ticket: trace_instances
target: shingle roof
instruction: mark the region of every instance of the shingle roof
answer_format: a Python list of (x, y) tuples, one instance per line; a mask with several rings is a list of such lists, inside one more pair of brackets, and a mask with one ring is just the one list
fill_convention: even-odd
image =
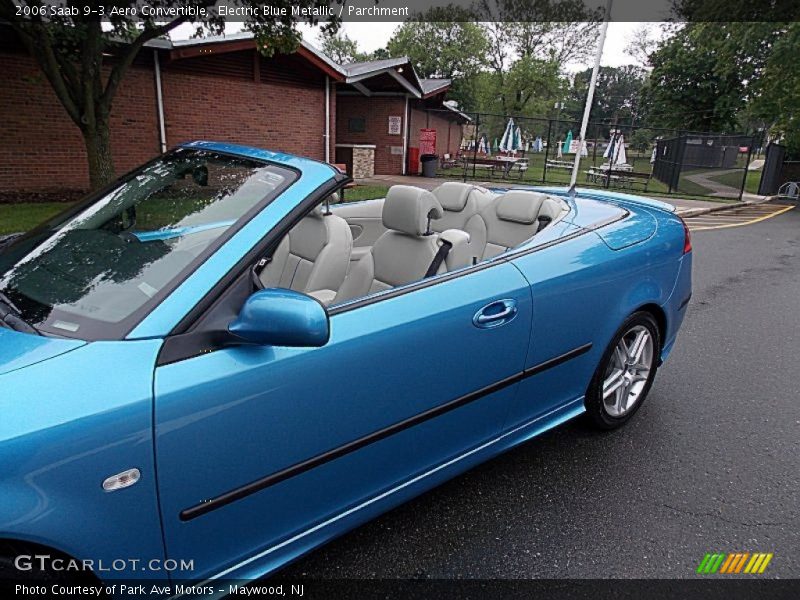
[(446, 88), (450, 86), (453, 80), (449, 79), (437, 79), (430, 78), (426, 79), (420, 79), (423, 94), (426, 95), (437, 90)]

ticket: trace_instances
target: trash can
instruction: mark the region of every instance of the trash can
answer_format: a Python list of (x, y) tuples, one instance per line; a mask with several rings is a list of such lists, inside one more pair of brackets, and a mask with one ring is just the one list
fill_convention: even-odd
[(420, 159), (422, 166), (422, 175), (425, 177), (436, 177), (438, 157), (434, 154), (425, 154), (420, 157)]

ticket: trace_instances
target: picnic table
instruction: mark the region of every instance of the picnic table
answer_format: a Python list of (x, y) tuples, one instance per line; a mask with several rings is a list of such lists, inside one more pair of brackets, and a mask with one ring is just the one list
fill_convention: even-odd
[(546, 160), (546, 169), (555, 169), (572, 170), (574, 163), (570, 161)]
[(464, 156), (465, 169), (481, 169), (487, 171), (490, 178), (493, 177), (496, 170), (501, 171), (503, 178), (508, 177), (511, 171), (516, 164), (524, 165), (524, 169), (521, 168), (520, 173), (527, 169), (527, 160), (522, 157), (510, 156), (489, 156), (472, 160)]
[[(624, 166), (627, 168), (609, 168), (607, 164), (599, 167), (592, 167), (584, 172), (586, 176), (586, 182), (603, 183), (608, 182), (609, 185), (625, 189), (632, 189), (636, 183), (643, 184), (643, 188), (646, 192), (650, 180), (651, 174), (634, 172), (629, 164)], [(624, 165), (615, 165), (621, 167)]]

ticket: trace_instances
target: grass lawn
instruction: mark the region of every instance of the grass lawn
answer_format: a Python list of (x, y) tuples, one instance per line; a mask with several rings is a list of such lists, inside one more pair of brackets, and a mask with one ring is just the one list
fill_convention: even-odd
[[(742, 177), (742, 172), (736, 173), (728, 173), (709, 177), (709, 178), (729, 186), (739, 189), (741, 185)], [(753, 194), (757, 194), (762, 172), (761, 170), (752, 170), (747, 172), (747, 175), (745, 183), (745, 191)]]
[(72, 203), (21, 203), (19, 204), (0, 204), (0, 235), (26, 231), (43, 221), (68, 208)]
[(384, 198), (388, 190), (388, 186), (378, 185), (357, 185), (357, 186), (344, 190), (344, 196), (345, 202), (352, 202), (380, 198)]

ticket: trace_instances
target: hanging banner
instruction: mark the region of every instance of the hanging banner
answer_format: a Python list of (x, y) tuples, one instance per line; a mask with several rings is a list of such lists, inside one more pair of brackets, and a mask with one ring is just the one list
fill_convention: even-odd
[(436, 129), (424, 128), (420, 130), (420, 155), (431, 154), (436, 154)]

